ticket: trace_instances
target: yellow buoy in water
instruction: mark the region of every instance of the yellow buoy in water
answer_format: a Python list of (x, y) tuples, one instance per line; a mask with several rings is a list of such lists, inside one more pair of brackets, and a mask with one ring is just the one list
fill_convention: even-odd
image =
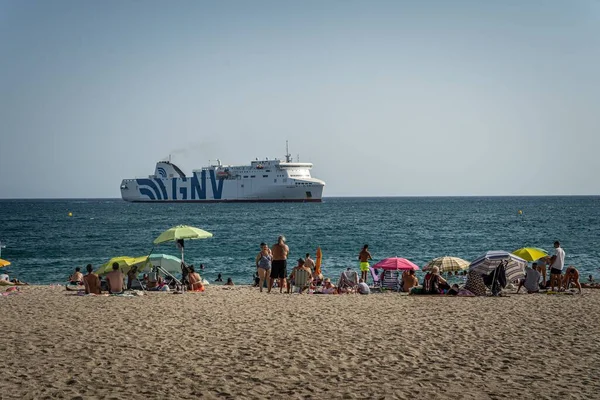
[(73, 215), (72, 212), (69, 212), (68, 215), (70, 217), (74, 216)]
[(522, 215), (523, 213), (522, 209), (521, 211), (520, 209), (518, 212), (519, 215)]

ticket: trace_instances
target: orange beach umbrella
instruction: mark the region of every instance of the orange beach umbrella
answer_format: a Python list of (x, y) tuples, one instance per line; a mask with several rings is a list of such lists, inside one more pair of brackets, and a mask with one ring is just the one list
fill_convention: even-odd
[(316, 255), (315, 272), (317, 274), (321, 274), (322, 255), (322, 252), (320, 247), (317, 247)]

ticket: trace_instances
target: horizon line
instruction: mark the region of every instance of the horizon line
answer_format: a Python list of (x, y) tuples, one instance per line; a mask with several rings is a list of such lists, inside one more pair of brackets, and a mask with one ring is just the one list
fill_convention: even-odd
[[(366, 199), (387, 198), (468, 198), (495, 197), (499, 198), (514, 197), (599, 197), (600, 194), (536, 194), (502, 195), (494, 194), (492, 195), (390, 195), (372, 196), (350, 195), (328, 196), (323, 196), (322, 200), (329, 199), (351, 198), (358, 199), (362, 198)], [(118, 197), (15, 197), (13, 198), (0, 198), (0, 201), (31, 200), (59, 201), (62, 200), (116, 200), (128, 202)], [(149, 203), (166, 203), (162, 201), (153, 201)], [(229, 203), (225, 200), (219, 203)], [(200, 205), (203, 201), (196, 202)], [(169, 203), (172, 204), (177, 203), (177, 201)], [(273, 201), (273, 203), (278, 203), (278, 201)], [(238, 204), (243, 202), (237, 201)], [(211, 203), (207, 201), (206, 203)]]

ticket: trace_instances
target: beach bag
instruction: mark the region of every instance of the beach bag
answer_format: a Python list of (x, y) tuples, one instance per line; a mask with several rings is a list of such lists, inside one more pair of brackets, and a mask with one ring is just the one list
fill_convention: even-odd
[(262, 255), (258, 262), (258, 266), (261, 268), (266, 270), (271, 269), (271, 258), (270, 256), (266, 256)]
[(439, 288), (439, 283), (438, 276), (430, 273), (426, 276), (424, 284), (423, 291), (426, 294), (438, 294), (440, 293)]

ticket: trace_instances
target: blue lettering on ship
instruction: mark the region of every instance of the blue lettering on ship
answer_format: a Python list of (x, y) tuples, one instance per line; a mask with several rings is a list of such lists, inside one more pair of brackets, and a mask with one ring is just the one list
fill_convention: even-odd
[[(151, 200), (188, 200), (188, 192), (191, 200), (207, 200), (206, 169), (199, 173), (194, 172), (190, 180), (187, 177), (171, 179), (170, 196), (163, 180), (158, 178), (150, 179), (136, 179), (138, 187), (139, 193)], [(217, 179), (214, 170), (209, 170), (209, 176), (214, 200), (218, 200), (222, 199), (223, 179)]]

